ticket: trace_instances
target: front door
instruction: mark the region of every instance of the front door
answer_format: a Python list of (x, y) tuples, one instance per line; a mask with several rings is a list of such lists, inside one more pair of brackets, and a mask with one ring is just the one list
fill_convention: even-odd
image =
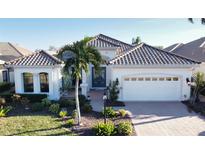
[(92, 87), (106, 87), (106, 67), (101, 67), (100, 72), (97, 74), (94, 70), (94, 68), (92, 68)]

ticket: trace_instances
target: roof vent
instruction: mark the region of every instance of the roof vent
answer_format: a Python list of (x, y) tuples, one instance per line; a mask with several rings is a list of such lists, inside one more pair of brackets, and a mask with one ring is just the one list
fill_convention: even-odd
[(200, 48), (205, 48), (205, 40), (200, 46)]

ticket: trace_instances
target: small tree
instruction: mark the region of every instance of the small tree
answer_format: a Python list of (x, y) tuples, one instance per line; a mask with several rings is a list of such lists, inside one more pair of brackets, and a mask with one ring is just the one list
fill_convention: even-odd
[(141, 43), (141, 39), (138, 35), (137, 37), (132, 39), (132, 44), (137, 45), (140, 43)]
[(193, 89), (194, 87), (193, 96), (193, 102), (191, 103), (194, 103), (198, 101), (199, 99), (199, 93), (203, 90), (205, 85), (204, 78), (204, 73), (200, 72), (198, 72), (194, 75), (193, 80), (194, 78), (194, 82)]
[(109, 96), (108, 96), (111, 101), (113, 102), (117, 101), (119, 96), (118, 97), (119, 93), (119, 86), (118, 88), (119, 82), (117, 78), (116, 80), (111, 82), (110, 80), (110, 82), (108, 92), (109, 90)]

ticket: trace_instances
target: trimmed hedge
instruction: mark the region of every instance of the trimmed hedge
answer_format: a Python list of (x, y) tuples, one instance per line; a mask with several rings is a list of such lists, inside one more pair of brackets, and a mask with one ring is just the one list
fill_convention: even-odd
[[(22, 97), (26, 97), (29, 101), (30, 100), (31, 103), (37, 102), (41, 102), (43, 100), (41, 99), (47, 98), (47, 95), (45, 94), (16, 94), (19, 95)], [(1, 99), (2, 98), (5, 98), (7, 102), (11, 102), (12, 100), (12, 98), (13, 94), (0, 94)]]
[(13, 84), (5, 82), (1, 82), (3, 83), (0, 83), (0, 93), (3, 92), (10, 90), (13, 85)]

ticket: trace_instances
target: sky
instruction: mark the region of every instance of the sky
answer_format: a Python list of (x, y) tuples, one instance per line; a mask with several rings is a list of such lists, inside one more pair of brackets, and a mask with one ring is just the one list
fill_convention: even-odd
[(118, 18), (113, 19), (107, 18), (87, 18), (89, 19), (83, 18), (69, 18), (67, 19), (63, 18), (53, 19), (55, 18), (43, 19), (31, 18), (17, 19), (11, 19), (13, 18), (5, 19), (0, 18), (0, 42), (9, 42), (14, 43), (31, 50), (42, 49), (46, 50), (51, 46), (60, 47), (64, 45), (81, 39), (86, 36), (94, 36), (101, 33), (128, 43), (132, 43), (132, 38), (140, 35), (141, 41), (151, 45), (157, 46), (161, 46), (166, 47), (172, 44), (180, 42), (185, 43), (197, 39), (201, 37), (205, 37), (205, 25), (201, 25), (199, 20), (195, 18), (195, 23), (193, 24), (188, 21), (187, 18), (175, 19), (169, 19), (163, 18), (165, 19), (151, 18), (153, 19), (133, 18), (126, 19)]

